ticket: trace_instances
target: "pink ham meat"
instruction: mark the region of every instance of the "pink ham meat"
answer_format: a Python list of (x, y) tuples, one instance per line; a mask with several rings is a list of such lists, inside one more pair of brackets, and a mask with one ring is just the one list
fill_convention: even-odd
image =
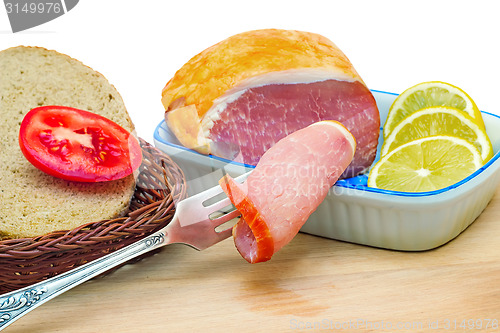
[(242, 256), (250, 263), (255, 263), (269, 260), (272, 255), (293, 239), (311, 214), (325, 198), (329, 190), (351, 162), (356, 148), (356, 141), (350, 132), (337, 121), (321, 121), (299, 130), (279, 141), (264, 153), (256, 167), (243, 184), (239, 184), (227, 175), (218, 182), (242, 216), (232, 230), (236, 247)]
[(218, 114), (208, 137), (212, 142), (212, 154), (251, 165), (256, 165), (264, 152), (285, 136), (318, 121), (327, 120), (335, 120), (341, 122), (354, 136), (357, 142), (357, 149), (352, 162), (341, 178), (352, 177), (365, 171), (371, 164), (375, 158), (378, 140), (380, 124), (379, 113), (373, 96), (363, 83), (357, 81), (326, 80), (312, 83), (282, 84), (272, 84), (247, 89), (235, 100), (227, 104), (225, 109)]

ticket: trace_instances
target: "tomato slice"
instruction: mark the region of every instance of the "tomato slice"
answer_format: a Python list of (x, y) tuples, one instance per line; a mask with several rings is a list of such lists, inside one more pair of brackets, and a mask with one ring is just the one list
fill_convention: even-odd
[(20, 147), (26, 159), (39, 169), (51, 175), (68, 180), (84, 182), (95, 182), (116, 180), (128, 176), (141, 165), (142, 157), (142, 151), (136, 138), (123, 128), (109, 119), (94, 113), (65, 106), (44, 106), (33, 109), (27, 113), (21, 124), (19, 135)]

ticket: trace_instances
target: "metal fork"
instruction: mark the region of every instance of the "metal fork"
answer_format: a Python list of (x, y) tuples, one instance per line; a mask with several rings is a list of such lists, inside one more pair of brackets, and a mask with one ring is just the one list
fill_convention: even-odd
[[(130, 245), (64, 273), (58, 275), (46, 280), (32, 285), (0, 296), (0, 331), (24, 315), (53, 298), (84, 282), (134, 258), (163, 246), (174, 243), (182, 243), (190, 246), (198, 250), (203, 250), (229, 237), (232, 231), (232, 225), (220, 231), (216, 229), (238, 216), (239, 212), (233, 208), (230, 212), (225, 212), (225, 208), (232, 204), (227, 197), (212, 204), (206, 205), (210, 200), (214, 201), (223, 191), (219, 185), (181, 201), (177, 205), (173, 219), (166, 227)], [(235, 180), (243, 181), (250, 173), (246, 173)], [(212, 217), (217, 211), (219, 216)]]

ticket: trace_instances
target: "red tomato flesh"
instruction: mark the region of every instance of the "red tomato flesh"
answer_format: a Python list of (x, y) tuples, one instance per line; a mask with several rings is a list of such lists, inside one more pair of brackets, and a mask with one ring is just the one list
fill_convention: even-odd
[(110, 181), (122, 178), (131, 174), (140, 166), (142, 159), (142, 151), (136, 138), (123, 128), (109, 119), (90, 112), (64, 106), (44, 106), (33, 109), (27, 113), (21, 124), (19, 135), (20, 147), (26, 159), (39, 169), (53, 176), (73, 181), (90, 182)]

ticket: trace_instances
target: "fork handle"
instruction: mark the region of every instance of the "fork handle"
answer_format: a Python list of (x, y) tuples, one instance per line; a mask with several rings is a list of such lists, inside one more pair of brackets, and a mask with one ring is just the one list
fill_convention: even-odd
[(105, 272), (110, 269), (136, 257), (165, 245), (166, 239), (166, 235), (164, 230), (160, 230), (155, 233), (145, 238), (95, 260), (49, 279), (38, 283), (0, 296), (0, 330), (2, 330), (19, 318), (53, 298), (86, 281)]

